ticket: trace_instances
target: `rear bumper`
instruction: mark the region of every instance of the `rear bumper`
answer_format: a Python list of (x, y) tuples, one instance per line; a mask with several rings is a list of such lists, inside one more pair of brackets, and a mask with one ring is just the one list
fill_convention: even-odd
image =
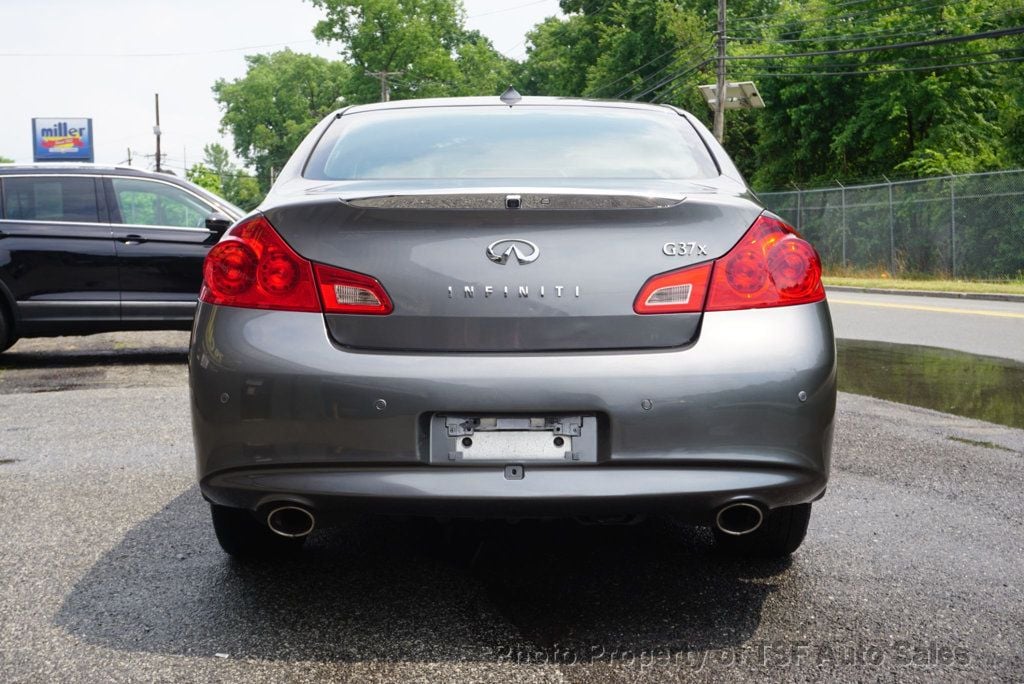
[[(190, 356), (193, 425), (200, 486), (205, 496), (216, 503), (255, 510), (273, 501), (292, 500), (325, 512), (351, 510), (450, 516), (495, 516), (604, 515), (664, 511), (701, 521), (721, 505), (737, 499), (756, 500), (768, 508), (812, 501), (823, 493), (828, 479), (835, 398), (835, 351), (827, 304), (705, 314), (698, 342), (685, 348), (643, 351), (511, 354), (378, 353), (343, 349), (331, 342), (321, 315), (250, 310), (199, 305)], [(526, 463), (523, 479), (507, 480), (503, 464), (480, 466), (431, 463), (428, 422), (436, 413), (531, 414), (566, 413), (599, 415), (602, 427), (596, 463), (563, 465)]]
[(713, 511), (734, 500), (752, 500), (768, 508), (814, 500), (824, 492), (827, 476), (821, 472), (749, 467), (537, 467), (525, 465), (522, 479), (508, 480), (502, 467), (332, 468), (245, 469), (213, 475), (203, 482), (202, 491), (208, 499), (221, 505), (262, 511), (284, 500), (306, 506), (324, 517), (350, 512), (507, 518), (516, 517), (606, 516), (661, 512), (702, 524), (710, 523)]

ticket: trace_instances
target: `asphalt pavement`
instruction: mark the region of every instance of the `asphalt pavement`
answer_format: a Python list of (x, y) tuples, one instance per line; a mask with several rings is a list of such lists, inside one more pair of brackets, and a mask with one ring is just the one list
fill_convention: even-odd
[(970, 353), (1024, 361), (1024, 302), (1010, 302), (849, 292), (829, 292), (828, 298), (837, 337), (851, 339), (931, 346), (957, 350)]
[(730, 560), (715, 553), (707, 532), (654, 521), (627, 527), (585, 527), (574, 523), (442, 524), (408, 519), (358, 518), (335, 530), (317, 531), (297, 561), (262, 564), (235, 563), (219, 551), (194, 480), (184, 361), (186, 334), (138, 333), (22, 342), (0, 359), (0, 674), (4, 681), (597, 681), (857, 679), (896, 681), (949, 679), (1014, 680), (1024, 668), (1024, 432), (844, 393), (840, 397), (832, 481), (827, 496), (815, 506), (807, 541), (790, 562)]

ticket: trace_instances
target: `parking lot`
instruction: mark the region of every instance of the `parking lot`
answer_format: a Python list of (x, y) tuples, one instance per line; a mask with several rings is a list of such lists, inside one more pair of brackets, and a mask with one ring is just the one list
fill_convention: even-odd
[(789, 563), (759, 563), (727, 559), (714, 553), (707, 533), (653, 520), (634, 526), (596, 527), (572, 523), (448, 524), (408, 519), (355, 519), (339, 529), (316, 532), (299, 560), (261, 565), (234, 563), (218, 549), (194, 479), (185, 367), (186, 333), (128, 333), (21, 342), (0, 358), (0, 517), (0, 669), (6, 681), (273, 680), (554, 681), (845, 678), (893, 681), (945, 678), (1013, 679), (1021, 672), (1024, 592), (1023, 431), (841, 393), (832, 479), (827, 497), (816, 505), (807, 542)]

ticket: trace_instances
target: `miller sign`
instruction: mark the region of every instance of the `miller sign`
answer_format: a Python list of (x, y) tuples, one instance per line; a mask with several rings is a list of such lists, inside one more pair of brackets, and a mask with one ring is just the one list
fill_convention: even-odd
[(33, 118), (33, 149), (34, 161), (94, 161), (92, 118)]

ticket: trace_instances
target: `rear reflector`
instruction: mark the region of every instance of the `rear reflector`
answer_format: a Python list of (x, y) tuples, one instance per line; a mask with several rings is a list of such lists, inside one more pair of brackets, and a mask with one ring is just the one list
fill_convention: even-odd
[(294, 252), (263, 215), (255, 215), (230, 228), (223, 240), (210, 250), (204, 263), (204, 283), (199, 297), (202, 301), (225, 306), (293, 311), (384, 315), (392, 312), (393, 306), (382, 285), (372, 277), (334, 267), (313, 263)]
[(392, 312), (393, 308), (391, 301), (383, 287), (376, 279), (369, 276), (325, 265), (317, 264), (315, 270), (324, 312), (331, 313), (386, 315)]
[(634, 311), (639, 314), (651, 314), (700, 312), (703, 308), (708, 281), (712, 270), (712, 263), (706, 263), (699, 265), (677, 270), (652, 277), (643, 287), (634, 302)]

